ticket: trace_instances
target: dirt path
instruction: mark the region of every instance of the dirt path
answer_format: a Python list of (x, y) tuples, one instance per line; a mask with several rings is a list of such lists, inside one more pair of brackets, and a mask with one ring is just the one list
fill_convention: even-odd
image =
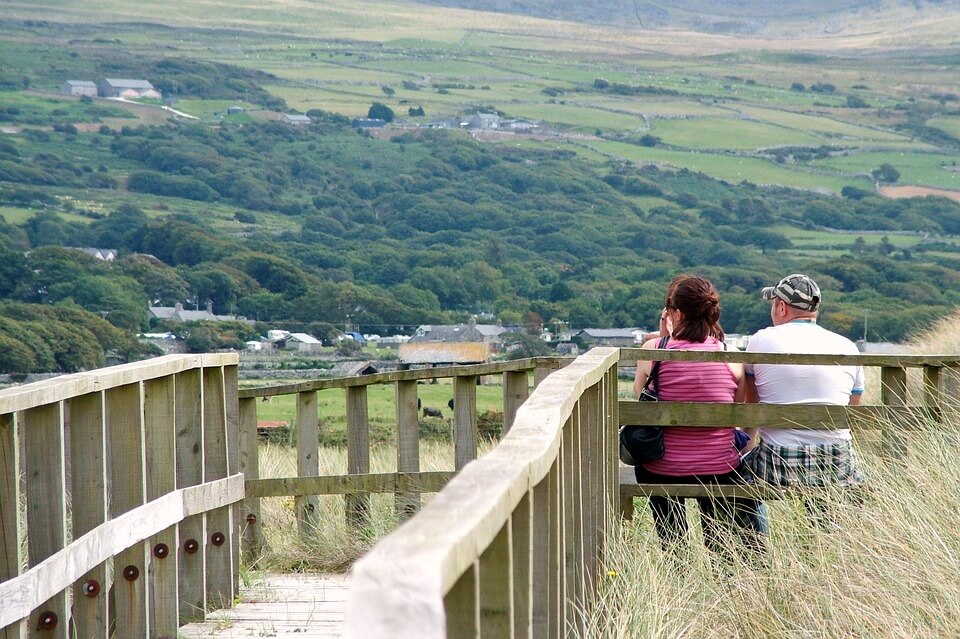
[(893, 199), (897, 199), (914, 197), (935, 196), (945, 197), (954, 201), (960, 202), (960, 191), (933, 188), (916, 186), (881, 186), (878, 191), (884, 196)]

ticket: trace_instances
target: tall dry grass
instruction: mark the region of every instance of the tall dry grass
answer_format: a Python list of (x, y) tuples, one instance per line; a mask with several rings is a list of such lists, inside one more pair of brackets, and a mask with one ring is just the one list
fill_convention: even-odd
[[(871, 433), (856, 435), (868, 483), (856, 501), (837, 494), (827, 495), (836, 526), (828, 530), (809, 522), (800, 496), (768, 503), (771, 530), (766, 565), (758, 568), (743, 559), (724, 564), (703, 548), (696, 525), (695, 505), (688, 505), (692, 531), (682, 556), (662, 553), (647, 510), (638, 508), (635, 520), (624, 524), (607, 555), (608, 573), (601, 585), (597, 605), (587, 621), (583, 638), (732, 638), (745, 637), (810, 638), (933, 638), (960, 637), (960, 415), (953, 397), (943, 424), (910, 423), (908, 454), (895, 460), (884, 456)], [(960, 315), (943, 319), (929, 333), (916, 337), (911, 345), (914, 352), (960, 354)]]

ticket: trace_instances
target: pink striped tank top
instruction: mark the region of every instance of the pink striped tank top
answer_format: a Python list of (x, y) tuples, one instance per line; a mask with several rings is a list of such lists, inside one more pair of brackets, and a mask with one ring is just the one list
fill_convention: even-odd
[[(651, 472), (669, 476), (710, 475), (725, 474), (735, 469), (739, 463), (739, 454), (735, 446), (733, 428), (684, 428), (666, 427), (664, 431), (664, 455), (661, 459), (645, 464), (644, 468)], [(659, 396), (662, 401), (684, 401), (729, 403), (733, 402), (738, 384), (737, 380), (727, 364), (720, 362), (677, 362), (661, 362), (659, 377)], [(710, 337), (703, 343), (670, 339), (666, 349), (718, 351), (723, 348), (717, 339)]]

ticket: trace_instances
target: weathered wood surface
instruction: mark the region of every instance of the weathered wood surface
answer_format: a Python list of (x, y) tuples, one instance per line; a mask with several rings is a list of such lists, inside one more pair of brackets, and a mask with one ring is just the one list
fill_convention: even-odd
[[(582, 395), (591, 387), (604, 382), (619, 358), (619, 349), (599, 348), (577, 359), (574, 363), (544, 379), (520, 410), (514, 426), (495, 449), (477, 461), (469, 464), (415, 517), (385, 539), (355, 565), (344, 636), (357, 638), (386, 637), (393, 639), (443, 637), (448, 629), (442, 601), (456, 587), (466, 587), (460, 579), (473, 572), (480, 556), (502, 532), (522, 498), (557, 466), (564, 424), (570, 419)], [(479, 591), (479, 582), (469, 588)]]
[(201, 367), (236, 365), (239, 357), (235, 352), (225, 354), (173, 355), (86, 372), (62, 376), (0, 391), (0, 415), (66, 400), (78, 396), (135, 383)]
[(439, 492), (455, 474), (449, 471), (430, 471), (417, 473), (390, 473), (332, 476), (298, 477), (248, 480), (246, 484), (246, 497), (251, 498), (289, 496), (373, 493)]
[(0, 584), (0, 599), (4, 604), (0, 611), (0, 628), (30, 614), (32, 610), (57, 593), (66, 589), (79, 577), (110, 558), (190, 516), (239, 501), (244, 497), (243, 478), (240, 474), (220, 480), (176, 491), (129, 511), (95, 528), (70, 544), (63, 550), (39, 563), (23, 574)]
[(633, 365), (639, 360), (662, 361), (717, 361), (737, 363), (802, 364), (827, 365), (846, 365), (906, 367), (943, 366), (956, 365), (957, 355), (863, 355), (804, 354), (786, 353), (752, 353), (737, 351), (707, 351), (656, 349), (622, 348), (621, 351), (620, 364)]
[(745, 428), (760, 427), (801, 428), (819, 430), (847, 428), (878, 428), (878, 423), (893, 422), (905, 428), (916, 427), (927, 419), (939, 420), (938, 410), (916, 406), (890, 405), (855, 406), (744, 404), (702, 403), (684, 402), (642, 402), (634, 401), (619, 401), (620, 425), (714, 427), (724, 425)]
[(479, 376), (499, 374), (511, 371), (521, 371), (532, 370), (538, 367), (544, 367), (552, 371), (563, 367), (572, 362), (574, 358), (556, 358), (540, 357), (529, 359), (524, 359), (484, 364), (427, 368), (332, 379), (306, 381), (294, 384), (279, 385), (242, 389), (239, 393), (239, 398), (264, 397), (355, 386), (362, 386), (403, 381), (410, 381), (467, 376)]
[(240, 589), (240, 603), (233, 608), (210, 613), (204, 622), (188, 624), (179, 629), (180, 639), (237, 639), (247, 637), (270, 637), (280, 639), (332, 639), (341, 637), (341, 630), (346, 608), (346, 595), (350, 577), (345, 575), (296, 574), (263, 574), (253, 573), (250, 585)]

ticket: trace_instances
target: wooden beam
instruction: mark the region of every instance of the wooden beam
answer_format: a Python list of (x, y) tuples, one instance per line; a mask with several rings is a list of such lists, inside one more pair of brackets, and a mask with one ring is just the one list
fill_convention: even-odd
[[(317, 395), (315, 391), (305, 391), (297, 394), (296, 414), (297, 426), (296, 436), (297, 440), (297, 472), (299, 477), (312, 477), (319, 474), (319, 440), (317, 402)], [(301, 540), (306, 540), (314, 534), (319, 524), (319, 501), (313, 495), (303, 495), (294, 500), (298, 527), (298, 534)]]
[[(248, 481), (259, 479), (259, 452), (257, 432), (257, 399), (250, 398), (239, 401), (240, 471)], [(241, 511), (242, 542), (243, 554), (248, 564), (254, 561), (263, 553), (263, 533), (259, 498), (248, 498), (243, 503)]]
[(529, 371), (541, 365), (555, 370), (563, 367), (572, 362), (574, 358), (565, 358), (541, 357), (473, 365), (436, 367), (419, 369), (413, 369), (368, 375), (310, 381), (298, 383), (244, 389), (240, 391), (240, 398), (273, 396), (354, 386), (364, 386), (402, 381), (412, 381), (465, 376), (476, 376), (493, 375), (511, 371)]
[(815, 430), (879, 428), (883, 422), (895, 422), (906, 428), (915, 427), (925, 419), (939, 419), (939, 412), (923, 407), (909, 407), (897, 405), (883, 406), (856, 406), (745, 404), (697, 403), (685, 402), (641, 402), (620, 400), (619, 405), (620, 425), (715, 427), (719, 425), (772, 428), (803, 428)]
[(779, 353), (759, 353), (735, 351), (683, 351), (663, 349), (622, 348), (621, 351), (620, 364), (635, 364), (638, 360), (651, 361), (698, 361), (713, 362), (785, 364), (842, 365), (913, 367), (955, 365), (960, 358), (956, 355), (850, 355)]
[(516, 415), (520, 407), (529, 396), (529, 380), (527, 370), (517, 372), (504, 372), (503, 377), (503, 435), (507, 434), (515, 421)]
[[(61, 404), (57, 402), (25, 411), (22, 417), (24, 440), (24, 460), (23, 469), (25, 476), (27, 509), (26, 520), (30, 565), (35, 566), (47, 558), (54, 556), (66, 546), (66, 500), (64, 424)], [(69, 604), (65, 591), (68, 585), (63, 588), (48, 591), (47, 596), (36, 602), (36, 608), (30, 616), (29, 626), (36, 629), (40, 614), (49, 611), (56, 615), (60, 621), (51, 633), (52, 637), (67, 639), (68, 633)], [(0, 600), (6, 605), (6, 599), (0, 594)], [(7, 624), (0, 622), (0, 628)]]
[[(71, 470), (71, 494), (73, 539), (77, 539), (107, 521), (109, 497), (107, 491), (106, 436), (104, 402), (104, 393), (92, 393), (65, 401), (65, 415), (70, 432)], [(107, 597), (110, 576), (105, 563), (94, 567), (74, 583), (72, 620), (77, 636), (105, 639), (109, 636), (109, 621)]]
[[(203, 422), (203, 398), (202, 377), (200, 369), (191, 369), (175, 375), (175, 405), (177, 461), (176, 465), (177, 485), (180, 489), (203, 483), (204, 453)], [(205, 560), (206, 554), (203, 550), (206, 538), (205, 516), (199, 515), (185, 520), (178, 526), (179, 556), (178, 572), (179, 610), (179, 622), (202, 620), (206, 611)]]
[(469, 376), (465, 377), (456, 377), (454, 381), (454, 426), (455, 468), (459, 470), (469, 463), (477, 458), (477, 444), (476, 377)]
[(345, 495), (367, 493), (404, 493), (439, 492), (455, 474), (449, 471), (434, 471), (415, 473), (355, 474), (351, 475), (300, 477), (249, 480), (246, 486), (247, 496), (253, 498), (312, 495)]
[[(417, 405), (418, 397), (416, 381), (400, 381), (395, 384), (396, 400), (397, 440), (397, 470), (401, 473), (418, 473), (420, 469), (419, 426)], [(415, 492), (397, 493), (395, 500), (395, 510), (400, 519), (407, 519), (419, 510), (421, 502), (420, 494)]]
[[(346, 387), (346, 420), (348, 449), (347, 454), (347, 473), (352, 474), (369, 474), (370, 462), (370, 447), (367, 386)], [(348, 529), (358, 530), (365, 526), (369, 516), (369, 496), (363, 493), (356, 493), (345, 496), (345, 511)]]
[[(218, 609), (231, 607), (234, 596), (234, 581), (233, 562), (234, 536), (230, 507), (223, 507), (208, 512), (206, 538), (206, 573), (207, 605)], [(223, 369), (219, 367), (203, 368), (204, 428), (204, 482), (225, 478), (228, 474), (228, 443), (226, 415), (226, 394)]]

